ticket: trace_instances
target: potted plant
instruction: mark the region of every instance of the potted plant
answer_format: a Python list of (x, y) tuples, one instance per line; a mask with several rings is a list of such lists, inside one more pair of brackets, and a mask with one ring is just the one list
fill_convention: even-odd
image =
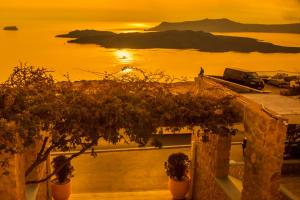
[(190, 178), (188, 174), (190, 165), (190, 161), (187, 155), (183, 153), (175, 153), (170, 155), (167, 162), (165, 162), (165, 167), (166, 173), (169, 177), (169, 183), (168, 183), (170, 191), (173, 197), (173, 199), (178, 200), (185, 199), (186, 196), (189, 190), (190, 182)]
[(54, 199), (55, 200), (68, 200), (71, 193), (71, 177), (73, 177), (72, 173), (74, 169), (70, 162), (66, 156), (61, 155), (54, 158), (52, 162), (52, 166), (54, 170), (56, 178), (51, 181), (51, 185), (52, 195)]

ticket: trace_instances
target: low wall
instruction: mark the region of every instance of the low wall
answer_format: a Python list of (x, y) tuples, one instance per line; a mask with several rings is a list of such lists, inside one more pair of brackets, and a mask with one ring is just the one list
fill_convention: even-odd
[(242, 163), (235, 163), (237, 164), (233, 163), (235, 164), (230, 164), (229, 169), (229, 175), (242, 181), (243, 181), (244, 173), (244, 164)]

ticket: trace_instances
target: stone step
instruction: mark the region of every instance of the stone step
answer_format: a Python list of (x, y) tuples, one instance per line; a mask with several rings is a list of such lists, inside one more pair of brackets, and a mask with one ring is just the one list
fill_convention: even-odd
[(72, 194), (70, 198), (70, 200), (121, 200), (119, 199), (126, 200), (172, 200), (171, 193), (167, 190), (156, 190), (154, 191), (148, 191), (128, 192), (123, 192), (95, 193), (84, 193)]
[(298, 199), (300, 199), (300, 177), (283, 177), (281, 180), (281, 185), (285, 187), (290, 193)]

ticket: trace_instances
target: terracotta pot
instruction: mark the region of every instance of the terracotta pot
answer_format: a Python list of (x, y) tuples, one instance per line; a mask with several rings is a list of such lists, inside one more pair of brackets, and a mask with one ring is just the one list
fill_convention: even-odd
[(71, 192), (71, 183), (70, 179), (67, 183), (63, 184), (59, 184), (55, 182), (57, 181), (54, 180), (52, 182), (51, 180), (51, 185), (52, 195), (54, 199), (55, 200), (68, 200), (70, 196)]
[(169, 178), (169, 183), (168, 183), (170, 191), (172, 195), (174, 200), (181, 200), (185, 199), (186, 196), (189, 190), (190, 184), (190, 179), (188, 179), (181, 181), (177, 181), (173, 179)]

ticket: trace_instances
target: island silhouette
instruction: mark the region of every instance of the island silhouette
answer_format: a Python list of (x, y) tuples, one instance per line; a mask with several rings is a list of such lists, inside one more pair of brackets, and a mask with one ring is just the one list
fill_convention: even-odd
[(225, 18), (221, 19), (206, 19), (194, 21), (176, 22), (172, 23), (168, 22), (163, 22), (157, 26), (149, 29), (146, 31), (157, 31), (178, 30), (191, 30), (195, 31), (216, 32), (254, 32), (277, 33), (289, 33), (300, 34), (300, 23), (286, 24), (248, 24), (236, 22)]
[(15, 26), (7, 26), (3, 28), (3, 30), (10, 31), (16, 31), (19, 29)]
[(57, 35), (57, 37), (72, 38), (74, 39), (68, 41), (69, 43), (88, 44), (96, 44), (106, 48), (120, 48), (143, 49), (163, 48), (172, 49), (194, 49), (205, 52), (226, 52), (231, 51), (248, 53), (246, 52), (278, 53), (300, 53), (300, 47), (288, 47), (276, 45), (266, 42), (258, 41), (257, 39), (242, 37), (228, 36), (216, 35), (201, 31), (178, 31), (174, 30), (158, 32), (146, 32), (124, 33), (116, 33), (107, 31), (85, 30), (77, 30), (61, 35)]

